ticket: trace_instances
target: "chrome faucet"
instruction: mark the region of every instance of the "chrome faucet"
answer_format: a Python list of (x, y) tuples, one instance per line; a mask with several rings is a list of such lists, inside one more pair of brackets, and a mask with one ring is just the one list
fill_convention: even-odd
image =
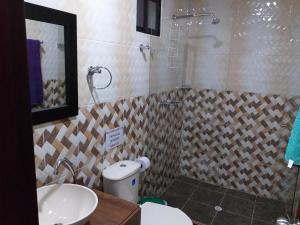
[(62, 158), (64, 159), (60, 159), (56, 164), (54, 170), (54, 175), (58, 175), (60, 166), (63, 166), (71, 172), (73, 180), (73, 183), (76, 184), (76, 177), (75, 168), (74, 170), (73, 165), (71, 161), (66, 158)]

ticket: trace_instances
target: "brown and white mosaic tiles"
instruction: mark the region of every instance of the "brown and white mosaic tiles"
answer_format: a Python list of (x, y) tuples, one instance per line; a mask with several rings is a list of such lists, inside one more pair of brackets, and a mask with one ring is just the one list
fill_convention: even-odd
[(288, 170), (284, 161), (284, 153), (289, 135), (290, 130), (292, 126), (295, 114), (299, 107), (299, 98), (287, 98), (277, 95), (263, 95), (251, 93), (219, 92), (211, 90), (191, 90), (185, 95), (184, 106), (183, 150), (181, 161), (181, 171), (184, 175), (211, 183), (271, 198), (285, 200), (292, 200), (294, 191), (296, 178), (296, 169)]
[(151, 95), (147, 98), (147, 103), (149, 106), (147, 113), (148, 124), (147, 129), (148, 135), (145, 142), (145, 153), (150, 159), (151, 163), (151, 167), (149, 171), (146, 171), (145, 178), (145, 193), (149, 195), (152, 194), (159, 195), (163, 193), (166, 189), (174, 180), (179, 173), (180, 159), (181, 150), (180, 147), (180, 139), (182, 123), (182, 105), (162, 105), (158, 103), (168, 100), (181, 101), (183, 97), (183, 93), (180, 91), (172, 91), (170, 92), (159, 95), (155, 94)]
[[(147, 52), (144, 56), (139, 49), (139, 45), (150, 43), (150, 36), (136, 31), (136, 0), (125, 1), (119, 0), (113, 2), (108, 0), (99, 2), (90, 0), (85, 1), (51, 0), (26, 0), (32, 3), (76, 14), (78, 23), (78, 59), (79, 115), (75, 118), (71, 118), (53, 123), (41, 125), (34, 128), (35, 147), (37, 180), (40, 185), (57, 181), (57, 177), (53, 176), (53, 166), (59, 157), (68, 157), (76, 164), (79, 175), (87, 186), (100, 186), (101, 171), (107, 166), (119, 160), (126, 159), (133, 159), (142, 154), (150, 156), (153, 163), (152, 170), (144, 174), (151, 187), (146, 189), (158, 193), (162, 192), (164, 187), (172, 182), (173, 174), (172, 170), (177, 170), (179, 157), (179, 147), (180, 140), (177, 127), (181, 122), (176, 120), (180, 118), (176, 111), (181, 107), (167, 109), (163, 107), (157, 108), (149, 106), (150, 102), (153, 106), (158, 104), (161, 98), (167, 98), (168, 93), (156, 94), (149, 96), (150, 62), (156, 57)], [(108, 88), (94, 93), (98, 102), (109, 102), (90, 107), (93, 102), (86, 80), (87, 68), (92, 65), (100, 64), (110, 69), (113, 75), (112, 85)], [(125, 127), (125, 144), (108, 152), (103, 148), (105, 129), (116, 127), (120, 125)], [(175, 78), (173, 73), (166, 74), (168, 75), (156, 77), (155, 84), (159, 92), (169, 90), (175, 87), (183, 78)], [(169, 23), (174, 10), (188, 5), (188, 2), (173, 0), (163, 1), (162, 17), (165, 22)], [(154, 129), (149, 121), (149, 114), (161, 129)], [(60, 182), (69, 178), (63, 170)], [(159, 173), (167, 176), (163, 179), (158, 176)], [(160, 148), (159, 154), (151, 152)], [(155, 117), (157, 109), (161, 117)], [(70, 152), (65, 152), (68, 147), (72, 148)], [(133, 96), (147, 96), (134, 98), (129, 98)], [(163, 133), (172, 131), (171, 135)], [(170, 79), (174, 80), (170, 86)], [(160, 49), (159, 45), (153, 48)], [(120, 101), (114, 102), (120, 99), (126, 99)], [(100, 20), (102, 25), (98, 26)], [(177, 130), (172, 130), (175, 126)], [(159, 148), (154, 145), (159, 144)]]
[[(179, 162), (180, 152), (179, 146), (181, 125), (181, 113), (177, 110), (181, 107), (175, 107), (167, 108), (159, 105), (160, 100), (172, 98), (174, 100), (178, 98), (176, 91), (168, 93), (163, 93), (160, 95), (152, 95), (147, 98), (143, 97), (138, 97), (127, 100), (123, 100), (112, 103), (106, 103), (80, 108), (79, 115), (75, 118), (59, 121), (52, 124), (46, 124), (34, 128), (34, 135), (36, 162), (36, 169), (38, 185), (47, 184), (59, 180), (53, 175), (54, 165), (59, 159), (66, 157), (72, 161), (76, 167), (78, 174), (78, 179), (82, 181), (86, 186), (93, 187), (97, 187), (101, 186), (101, 175), (104, 168), (120, 160), (129, 159), (133, 160), (142, 155), (150, 156), (152, 163), (151, 170), (145, 174), (146, 185), (144, 185), (144, 192), (151, 195), (162, 193), (175, 177), (174, 171), (179, 171), (180, 160)], [(124, 144), (107, 152), (104, 145), (105, 139), (105, 131), (119, 126), (124, 126)], [(59, 182), (71, 181), (67, 170), (62, 169)]]
[(43, 103), (40, 105), (34, 106), (34, 109), (37, 110), (48, 108), (58, 107), (63, 105), (66, 103), (65, 86), (65, 81), (63, 80), (47, 80), (43, 81)]
[[(173, 91), (109, 103), (104, 103), (81, 108), (77, 117), (49, 124), (41, 125), (34, 128), (35, 155), (38, 186), (54, 182), (72, 181), (68, 171), (62, 169), (59, 178), (53, 175), (53, 168), (58, 159), (66, 157), (72, 161), (76, 167), (79, 179), (88, 187), (101, 187), (102, 170), (117, 161), (127, 159), (133, 160), (142, 155), (148, 156), (151, 161), (151, 168), (143, 174), (143, 193), (147, 195), (161, 195), (179, 174), (207, 182), (270, 198), (288, 201), (293, 198), (297, 169), (288, 170), (284, 161), (284, 153), (290, 133), (296, 112), (300, 104), (300, 97), (287, 98), (277, 95), (263, 95), (251, 93), (219, 92), (211, 90), (192, 90), (184, 92), (180, 90)], [(125, 144), (107, 152), (104, 146), (106, 129), (112, 128), (123, 125)], [(165, 100), (182, 101), (176, 105), (161, 105)]]

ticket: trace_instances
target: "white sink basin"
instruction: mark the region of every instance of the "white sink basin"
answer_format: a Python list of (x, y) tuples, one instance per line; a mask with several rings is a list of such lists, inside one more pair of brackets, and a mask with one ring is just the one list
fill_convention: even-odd
[(85, 224), (88, 220), (89, 216), (93, 213), (97, 206), (98, 202), (98, 198), (96, 194), (91, 190), (83, 186), (71, 184), (55, 184), (53, 185), (45, 186), (37, 189), (38, 204), (39, 220), (39, 225), (81, 225)]

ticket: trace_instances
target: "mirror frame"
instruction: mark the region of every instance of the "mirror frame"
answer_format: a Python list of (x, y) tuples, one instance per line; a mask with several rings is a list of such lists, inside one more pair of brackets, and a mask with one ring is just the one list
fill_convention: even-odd
[(77, 59), (77, 22), (76, 15), (33, 4), (24, 2), (25, 10), (25, 19), (27, 19), (60, 25), (64, 27), (65, 60), (65, 73), (66, 103), (64, 106), (37, 111), (32, 113), (32, 122), (34, 125), (37, 124), (53, 121), (75, 116), (78, 115), (78, 82)]

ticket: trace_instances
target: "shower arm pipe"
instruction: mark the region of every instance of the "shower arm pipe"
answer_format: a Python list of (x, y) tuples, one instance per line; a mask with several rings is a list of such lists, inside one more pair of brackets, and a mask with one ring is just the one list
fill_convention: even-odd
[(196, 13), (192, 14), (180, 15), (175, 15), (175, 13), (172, 17), (173, 20), (182, 19), (197, 17), (210, 16), (214, 17), (216, 15), (213, 13)]

